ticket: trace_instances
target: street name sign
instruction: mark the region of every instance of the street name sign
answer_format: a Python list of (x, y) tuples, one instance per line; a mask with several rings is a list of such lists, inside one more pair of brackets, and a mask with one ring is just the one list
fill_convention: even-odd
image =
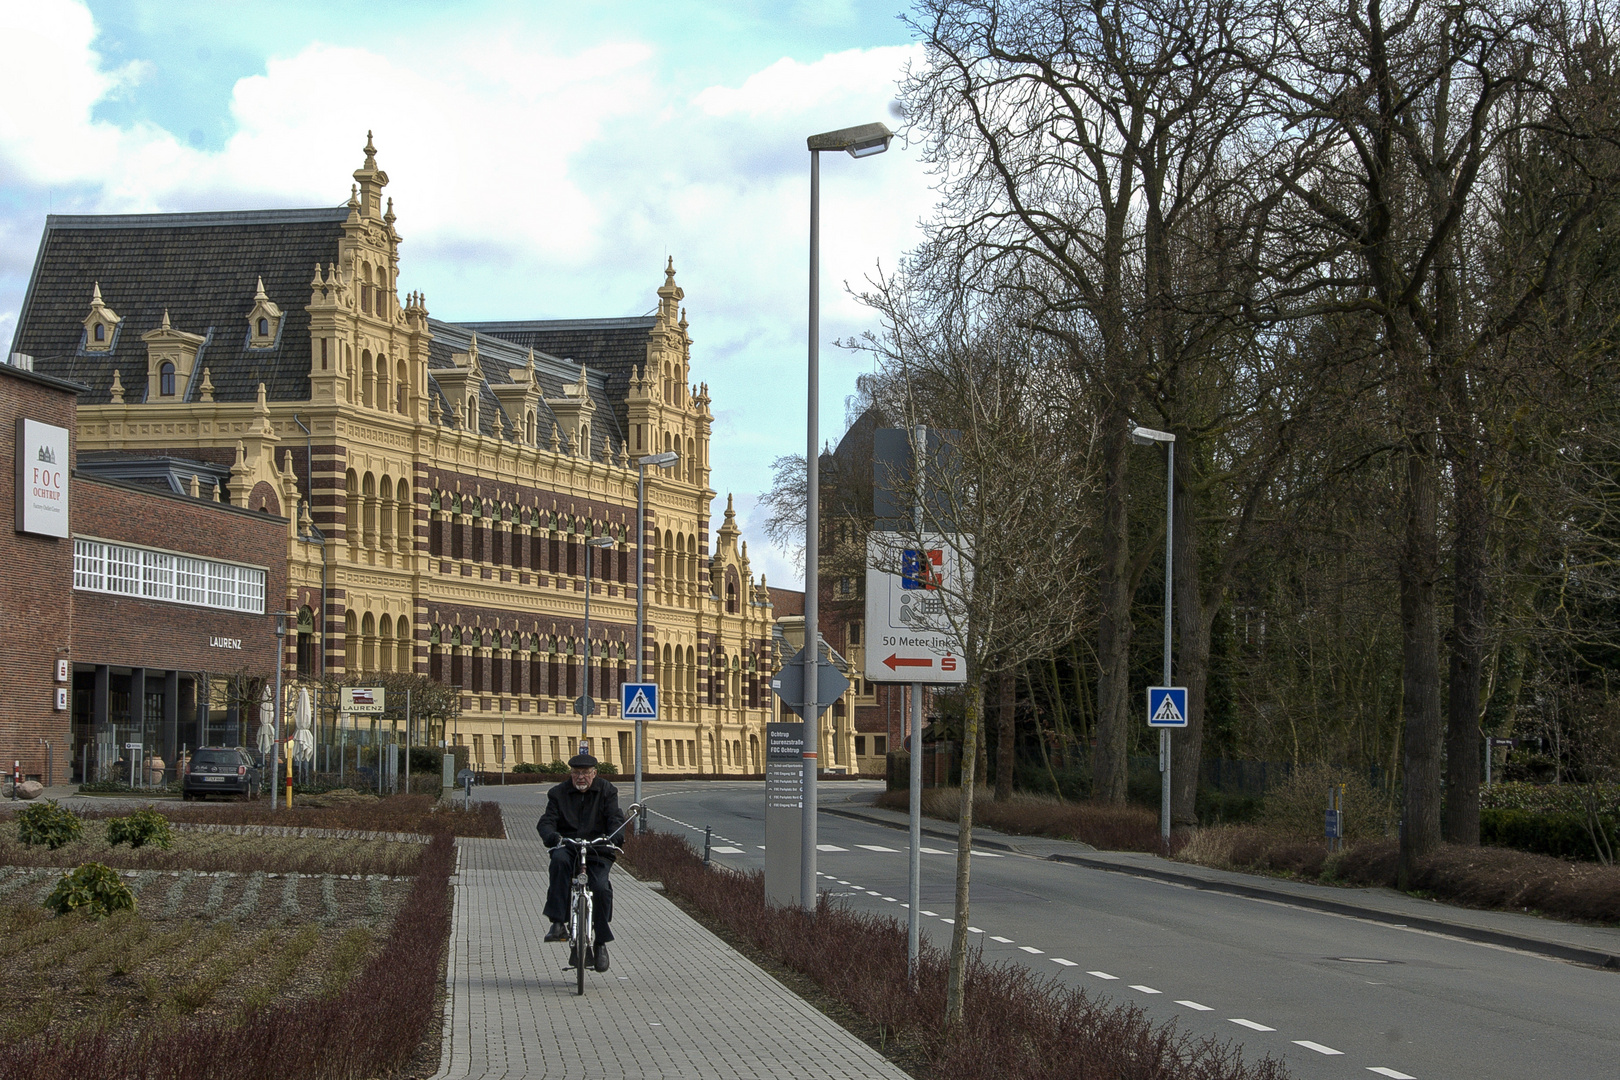
[(341, 691), (341, 711), (359, 714), (382, 714), (385, 709), (385, 689), (380, 687), (343, 687)]
[(868, 536), (865, 607), (866, 635), (864, 673), (869, 682), (965, 684), (967, 674), (962, 645), (952, 626), (966, 624), (964, 602), (971, 575), (964, 554), (966, 537), (935, 534), (911, 535), (879, 532)]
[(1187, 692), (1185, 687), (1148, 687), (1148, 726), (1152, 728), (1185, 728), (1187, 724)]
[(626, 683), (621, 685), (621, 717), (630, 720), (655, 721), (659, 720), (658, 709), (658, 683)]

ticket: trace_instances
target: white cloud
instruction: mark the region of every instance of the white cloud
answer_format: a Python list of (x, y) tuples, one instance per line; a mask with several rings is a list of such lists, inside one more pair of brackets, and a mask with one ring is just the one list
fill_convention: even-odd
[[(383, 54), (351, 43), (312, 42), (236, 82), (229, 105), (236, 128), (219, 151), (195, 150), (151, 124), (118, 126), (92, 119), (95, 106), (139, 78), (139, 66), (109, 69), (95, 51), (95, 25), (82, 5), (61, 1), (8, 6), (0, 18), (0, 96), (31, 108), (0, 110), (0, 182), (26, 189), (76, 183), (86, 211), (179, 210), (338, 204), (346, 198), (366, 129), (373, 129), (404, 237), (401, 288), (425, 290), (433, 313), (453, 319), (632, 315), (651, 309), (666, 253), (676, 258), (696, 340), (694, 377), (709, 382), (717, 414), (713, 480), (719, 490), (735, 489), (745, 523), (776, 455), (803, 451), (808, 134), (886, 118), (898, 75), (916, 51), (908, 46), (841, 51), (809, 63), (788, 59), (686, 97), (659, 81), (656, 47), (637, 41), (603, 41), (567, 55), (549, 55), (526, 38), (448, 31)], [(842, 290), (916, 243), (915, 223), (932, 205), (926, 175), (914, 155), (897, 144), (887, 156), (857, 161), (830, 154), (823, 159), (823, 439), (833, 439), (859, 362), (824, 344), (860, 331), (867, 318)], [(0, 267), (31, 265), (41, 216), (0, 212)], [(24, 282), (0, 268), (0, 328), (8, 337)], [(750, 526), (754, 564), (787, 586), (785, 564)]]

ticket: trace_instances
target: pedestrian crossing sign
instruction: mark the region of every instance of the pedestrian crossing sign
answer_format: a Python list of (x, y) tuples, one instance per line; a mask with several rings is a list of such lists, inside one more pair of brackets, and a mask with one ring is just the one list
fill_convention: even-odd
[(658, 720), (658, 685), (654, 683), (624, 683), (621, 688), (621, 715), (624, 719), (654, 721)]
[(1148, 687), (1148, 726), (1156, 728), (1183, 728), (1187, 726), (1187, 692), (1185, 687)]

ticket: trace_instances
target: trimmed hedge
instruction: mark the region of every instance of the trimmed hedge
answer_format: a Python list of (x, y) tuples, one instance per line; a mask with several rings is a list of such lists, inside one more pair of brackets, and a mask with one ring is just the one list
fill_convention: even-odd
[[(1540, 854), (1598, 862), (1598, 856), (1584, 813), (1541, 813), (1520, 809), (1482, 809), (1480, 813), (1480, 837), (1482, 843)], [(1599, 818), (1611, 850), (1620, 847), (1620, 822), (1612, 818)]]

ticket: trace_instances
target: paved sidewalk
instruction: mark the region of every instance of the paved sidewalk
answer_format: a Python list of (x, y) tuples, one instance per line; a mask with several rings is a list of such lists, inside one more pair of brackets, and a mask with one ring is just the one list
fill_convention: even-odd
[(614, 872), (615, 912), (611, 970), (605, 974), (588, 973), (585, 996), (575, 996), (573, 971), (563, 971), (566, 945), (543, 944), (546, 853), (523, 807), (508, 819), (508, 840), (459, 840), (443, 1059), (435, 1080), (542, 1077), (595, 1078), (712, 1078), (758, 1080), (788, 1076), (906, 1080), (901, 1071), (699, 925), (651, 887), (620, 870)]
[[(1156, 878), (1205, 889), (1222, 891), (1441, 933), (1601, 967), (1620, 968), (1620, 929), (1581, 925), (1522, 913), (1474, 910), (1416, 898), (1385, 887), (1336, 887), (1215, 869), (1141, 853), (1101, 851), (1081, 842), (1007, 834), (975, 825), (973, 844), (1091, 868)], [(909, 816), (902, 812), (881, 809), (853, 798), (820, 808), (825, 813), (846, 816), (894, 828), (907, 828)], [(956, 842), (956, 823), (925, 817), (923, 825), (924, 835)]]

